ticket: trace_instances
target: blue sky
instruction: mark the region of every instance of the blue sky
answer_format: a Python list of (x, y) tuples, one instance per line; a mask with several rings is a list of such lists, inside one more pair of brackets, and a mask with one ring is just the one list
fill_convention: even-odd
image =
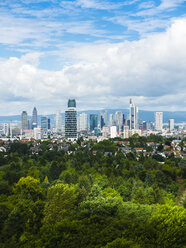
[(58, 109), (65, 110), (68, 97), (73, 97), (77, 99), (79, 109), (127, 108), (130, 97), (134, 98), (134, 102), (142, 109), (163, 110), (186, 110), (185, 94), (186, 78), (186, 53), (186, 0), (152, 0), (147, 1), (133, 0), (114, 1), (110, 0), (78, 0), (74, 1), (46, 0), (1, 0), (0, 5), (0, 61), (1, 65), (0, 74), (1, 97), (0, 114), (16, 114), (23, 110), (23, 106), (29, 113), (35, 104), (42, 113), (51, 113)]

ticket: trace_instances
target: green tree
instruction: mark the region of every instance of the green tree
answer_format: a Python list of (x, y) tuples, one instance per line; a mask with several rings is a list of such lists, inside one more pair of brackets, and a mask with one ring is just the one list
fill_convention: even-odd
[(107, 244), (106, 246), (100, 248), (140, 248), (140, 245), (137, 244), (133, 241), (122, 238), (118, 238), (113, 241)]
[[(173, 206), (163, 205), (159, 205), (156, 210), (157, 211), (154, 211), (150, 219), (148, 220), (146, 228), (147, 228), (146, 232), (146, 236), (144, 232), (142, 239), (146, 242), (149, 242), (149, 244), (153, 245), (152, 247), (160, 248), (164, 247), (165, 248), (173, 247), (174, 248), (183, 248), (186, 243), (186, 211), (183, 207)], [(148, 246), (151, 247), (150, 245)]]
[(38, 166), (31, 166), (28, 171), (28, 174), (27, 175), (37, 179), (40, 179), (40, 172), (37, 167)]
[(60, 183), (59, 183), (52, 186), (48, 189), (47, 198), (47, 199), (44, 210), (44, 223), (49, 223), (51, 224), (62, 220), (71, 213), (72, 210), (75, 209), (76, 205), (77, 198), (76, 189), (74, 186), (70, 186), (66, 184)]
[(27, 212), (25, 207), (23, 204), (19, 204), (14, 208), (8, 216), (8, 217), (4, 223), (4, 228), (3, 226), (2, 234), (3, 240), (7, 240), (12, 237), (15, 236), (17, 240), (20, 237), (24, 230), (26, 220), (26, 216)]
[(17, 184), (14, 185), (13, 191), (18, 200), (23, 200), (23, 199), (27, 200), (31, 200), (35, 201), (39, 199), (42, 199), (42, 189), (40, 183), (40, 181), (36, 179), (29, 176), (28, 177), (24, 177), (20, 178), (20, 179)]
[(60, 163), (58, 163), (55, 161), (53, 161), (50, 166), (49, 169), (49, 174), (51, 179), (53, 180), (58, 179), (62, 169), (61, 168), (59, 164)]
[(183, 179), (186, 179), (186, 158), (183, 158), (180, 162), (180, 166), (181, 170), (180, 173)]
[(88, 200), (81, 203), (80, 204), (78, 210), (79, 213), (78, 214), (82, 217), (88, 217), (96, 215), (103, 216), (118, 216), (120, 211), (121, 208), (122, 210), (122, 205), (123, 201), (120, 198), (116, 197), (109, 197), (105, 198), (100, 196), (93, 199), (88, 199)]
[(11, 207), (7, 204), (9, 203), (7, 203), (3, 202), (5, 203), (0, 203), (0, 229), (2, 232), (4, 222), (5, 222), (8, 217), (9, 213), (10, 215), (11, 209)]
[(85, 200), (90, 192), (91, 188), (91, 183), (88, 177), (86, 176), (80, 176), (78, 180), (78, 200), (79, 202)]
[(0, 194), (10, 195), (12, 193), (12, 189), (9, 185), (7, 181), (3, 180), (1, 180), (0, 183)]
[(22, 143), (18, 141), (13, 141), (15, 142), (11, 143), (8, 151), (10, 153), (15, 153), (15, 152), (21, 155), (29, 154), (29, 148), (28, 144)]
[(62, 171), (59, 177), (59, 179), (64, 181), (65, 183), (70, 184), (75, 184), (77, 181), (77, 177), (75, 168), (70, 168), (70, 167), (66, 169), (67, 170)]

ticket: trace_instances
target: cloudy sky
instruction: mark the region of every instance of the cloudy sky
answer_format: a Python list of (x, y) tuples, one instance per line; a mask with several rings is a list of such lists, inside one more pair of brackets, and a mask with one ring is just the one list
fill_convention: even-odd
[(136, 105), (145, 110), (186, 110), (186, 0), (74, 0), (0, 0), (0, 115), (20, 114), (21, 110), (25, 110), (30, 114), (35, 105), (40, 113), (45, 114), (54, 113), (56, 109), (65, 110), (68, 98), (76, 98), (78, 110), (113, 108), (128, 108), (130, 96), (132, 97)]

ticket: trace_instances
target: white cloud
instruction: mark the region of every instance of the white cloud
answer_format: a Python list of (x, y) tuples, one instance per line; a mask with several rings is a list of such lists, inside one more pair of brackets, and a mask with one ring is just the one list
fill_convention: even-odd
[(186, 87), (186, 19), (176, 19), (171, 27), (167, 29), (165, 33), (150, 35), (144, 39), (137, 41), (128, 41), (117, 44), (104, 43), (91, 45), (82, 44), (78, 47), (71, 48), (71, 53), (69, 54), (76, 63), (65, 67), (59, 71), (49, 71), (39, 69), (37, 65), (39, 54), (29, 54), (20, 58), (10, 58), (6, 60), (0, 60), (0, 85), (1, 89), (0, 96), (0, 114), (5, 113), (10, 106), (10, 102), (12, 102), (11, 109), (15, 108), (15, 112), (24, 108), (31, 102), (38, 106), (43, 110), (50, 112), (61, 106), (65, 107), (67, 99), (71, 97), (77, 98), (79, 103), (78, 107), (86, 109), (94, 108), (117, 107), (123, 108), (128, 106), (128, 99), (131, 95), (135, 97), (135, 101), (141, 108), (152, 109), (161, 105), (163, 110), (170, 109), (176, 110), (186, 109), (185, 101)]
[(61, 4), (62, 7), (71, 8), (78, 7), (90, 9), (105, 10), (111, 10), (118, 9), (123, 6), (126, 5), (122, 2), (114, 3), (109, 1), (91, 0), (78, 0), (74, 1), (62, 1)]
[(52, 44), (54, 50), (56, 45), (61, 43), (61, 39), (66, 33), (78, 35), (78, 34), (87, 35), (94, 37), (100, 37), (104, 36), (105, 32), (104, 30), (101, 30), (95, 27), (94, 22), (90, 20), (80, 21), (57, 21), (31, 19), (27, 18), (18, 18), (13, 16), (6, 13), (0, 12), (0, 43), (2, 44), (11, 45), (17, 49), (21, 47), (27, 48), (30, 47), (34, 48), (35, 47), (48, 47)]
[(143, 36), (149, 35), (149, 33), (157, 32), (157, 30), (162, 29), (164, 29), (168, 27), (171, 21), (172, 20), (162, 19), (164, 18), (155, 19), (151, 17), (150, 17), (143, 19), (131, 19), (126, 16), (118, 16), (108, 19), (113, 22), (121, 25), (127, 28), (127, 29), (126, 33), (130, 34), (131, 31), (134, 31), (138, 33), (140, 37), (145, 37)]
[(158, 8), (162, 10), (163, 10), (176, 7), (185, 2), (186, 2), (186, 0), (162, 0), (161, 3)]
[[(158, 6), (156, 1), (148, 1), (142, 2), (138, 4), (138, 9), (131, 12), (129, 11), (124, 14), (122, 13), (121, 15), (118, 11), (118, 14), (112, 17), (110, 17), (104, 18), (108, 21), (110, 21), (115, 24), (119, 24), (125, 28), (127, 34), (132, 35), (132, 31), (134, 38), (138, 33), (141, 38), (144, 37), (150, 33), (151, 33), (164, 30), (172, 23), (172, 20), (174, 15), (173, 13), (186, 2), (186, 0), (161, 0)], [(182, 18), (184, 17), (183, 15)]]
[[(164, 17), (168, 18), (167, 13), (168, 13), (176, 9), (176, 8), (181, 6), (186, 0), (162, 0), (160, 4), (158, 6), (152, 5), (152, 7), (145, 10), (142, 10), (136, 13), (135, 16), (147, 17), (148, 16), (156, 16), (156, 19), (158, 15), (166, 16)], [(142, 3), (142, 8), (143, 6), (143, 4), (145, 5), (145, 3), (144, 3)], [(147, 4), (147, 6), (149, 2), (146, 3)], [(141, 7), (141, 5), (138, 6)]]
[(148, 1), (140, 3), (138, 7), (140, 8), (138, 9), (146, 9), (153, 8), (155, 5), (154, 1)]

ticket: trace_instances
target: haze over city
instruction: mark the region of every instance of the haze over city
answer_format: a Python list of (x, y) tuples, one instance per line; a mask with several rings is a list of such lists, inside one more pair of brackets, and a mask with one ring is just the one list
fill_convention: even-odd
[(7, 115), (20, 114), (24, 109), (31, 113), (34, 106), (38, 107), (40, 113), (45, 114), (54, 113), (56, 109), (65, 110), (68, 98), (76, 98), (78, 110), (113, 108), (128, 108), (129, 97), (132, 97), (139, 109), (159, 111), (173, 111), (186, 110), (186, 0), (161, 0), (147, 1), (133, 0), (119, 1), (79, 0), (75, 1), (39, 0), (30, 0), (12, 1), (0, 1), (0, 85), (1, 89), (0, 96), (0, 115)]

